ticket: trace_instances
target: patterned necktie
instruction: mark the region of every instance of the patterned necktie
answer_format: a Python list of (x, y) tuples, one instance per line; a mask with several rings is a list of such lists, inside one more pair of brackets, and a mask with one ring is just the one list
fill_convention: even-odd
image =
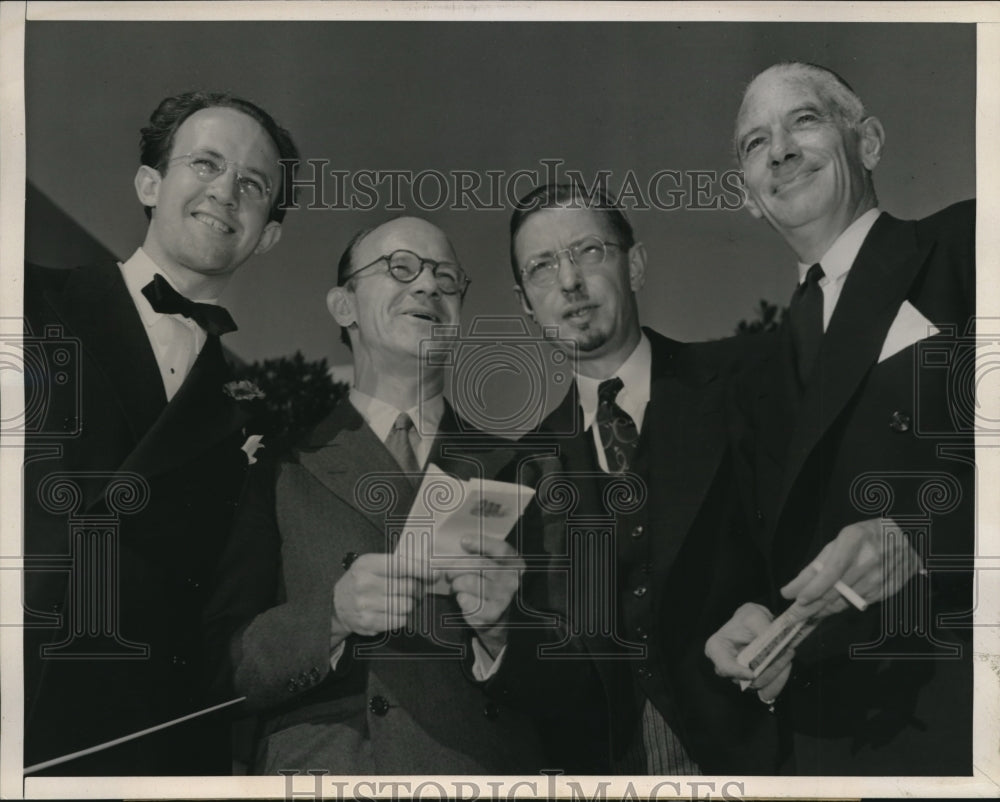
[(410, 433), (413, 428), (413, 423), (409, 415), (405, 412), (401, 412), (395, 421), (392, 428), (385, 442), (386, 447), (404, 472), (409, 475), (411, 482), (416, 480), (421, 471), (415, 452), (410, 440)]
[(640, 435), (632, 417), (614, 402), (623, 385), (621, 378), (615, 377), (599, 383), (598, 392), (598, 406), (595, 418), (606, 458), (609, 473), (623, 473), (629, 471), (634, 461)]
[(796, 358), (796, 365), (800, 386), (804, 385), (808, 379), (819, 351), (823, 333), (823, 292), (818, 282), (825, 276), (819, 263), (810, 266), (804, 281), (796, 289), (790, 303), (788, 312)]
[(199, 325), (207, 334), (217, 336), (237, 330), (237, 326), (226, 309), (217, 305), (191, 301), (172, 287), (161, 274), (156, 274), (151, 282), (142, 288), (142, 293), (149, 301), (154, 310), (162, 314), (179, 314), (189, 318)]

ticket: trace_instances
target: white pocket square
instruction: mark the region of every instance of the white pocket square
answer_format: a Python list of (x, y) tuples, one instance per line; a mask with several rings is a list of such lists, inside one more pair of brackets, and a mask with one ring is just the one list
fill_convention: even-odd
[(908, 301), (904, 300), (887, 334), (877, 361), (882, 362), (907, 347), (919, 341), (939, 333), (939, 329), (925, 317)]

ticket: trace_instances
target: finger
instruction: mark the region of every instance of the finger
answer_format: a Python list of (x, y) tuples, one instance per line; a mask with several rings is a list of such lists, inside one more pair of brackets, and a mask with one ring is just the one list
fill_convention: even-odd
[(795, 653), (794, 648), (788, 648), (777, 657), (755, 678), (749, 687), (755, 690), (762, 690), (775, 682), (782, 674), (791, 670), (791, 666)]
[(463, 573), (450, 580), (450, 585), (453, 592), (457, 594), (461, 593), (469, 595), (482, 596), (483, 593), (484, 581), (481, 575), (477, 573)]
[(512, 558), (519, 557), (515, 549), (503, 539), (488, 536), (464, 535), (461, 540), (462, 547), (469, 554), (486, 556), (495, 559)]
[(790, 662), (774, 679), (758, 689), (758, 694), (763, 701), (773, 702), (780, 694), (787, 682), (791, 674), (793, 666)]
[(753, 680), (753, 670), (739, 664), (736, 659), (739, 649), (728, 639), (717, 633), (706, 642), (705, 655), (713, 663), (715, 672), (718, 676), (736, 680), (740, 679)]

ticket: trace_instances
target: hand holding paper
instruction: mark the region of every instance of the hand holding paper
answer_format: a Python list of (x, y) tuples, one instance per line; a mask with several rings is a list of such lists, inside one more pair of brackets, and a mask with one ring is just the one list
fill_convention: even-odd
[(772, 650), (767, 661), (754, 662), (752, 666), (746, 655), (759, 652), (767, 641), (772, 640), (777, 630), (783, 628), (781, 618), (772, 620), (774, 615), (762, 605), (747, 603), (738, 608), (730, 620), (707, 640), (704, 653), (713, 662), (716, 675), (731, 679), (743, 689), (752, 688), (759, 692), (762, 699), (773, 700), (781, 692), (791, 672), (794, 647)]
[(426, 584), (432, 579), (428, 565), (384, 553), (368, 553), (358, 557), (334, 586), (333, 595), (335, 618), (331, 625), (334, 632), (341, 630), (344, 636), (352, 632), (365, 636), (370, 636), (403, 626), (416, 601), (426, 593)]

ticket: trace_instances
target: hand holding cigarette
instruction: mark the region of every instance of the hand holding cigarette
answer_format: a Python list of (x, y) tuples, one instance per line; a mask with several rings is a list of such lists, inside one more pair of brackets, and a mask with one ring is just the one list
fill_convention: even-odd
[(920, 559), (907, 537), (891, 518), (862, 521), (846, 526), (822, 550), (819, 555), (792, 580), (781, 589), (782, 596), (802, 606), (814, 608), (813, 617), (822, 618), (846, 610), (849, 603), (862, 612), (870, 604), (896, 594), (916, 573), (923, 573)]

